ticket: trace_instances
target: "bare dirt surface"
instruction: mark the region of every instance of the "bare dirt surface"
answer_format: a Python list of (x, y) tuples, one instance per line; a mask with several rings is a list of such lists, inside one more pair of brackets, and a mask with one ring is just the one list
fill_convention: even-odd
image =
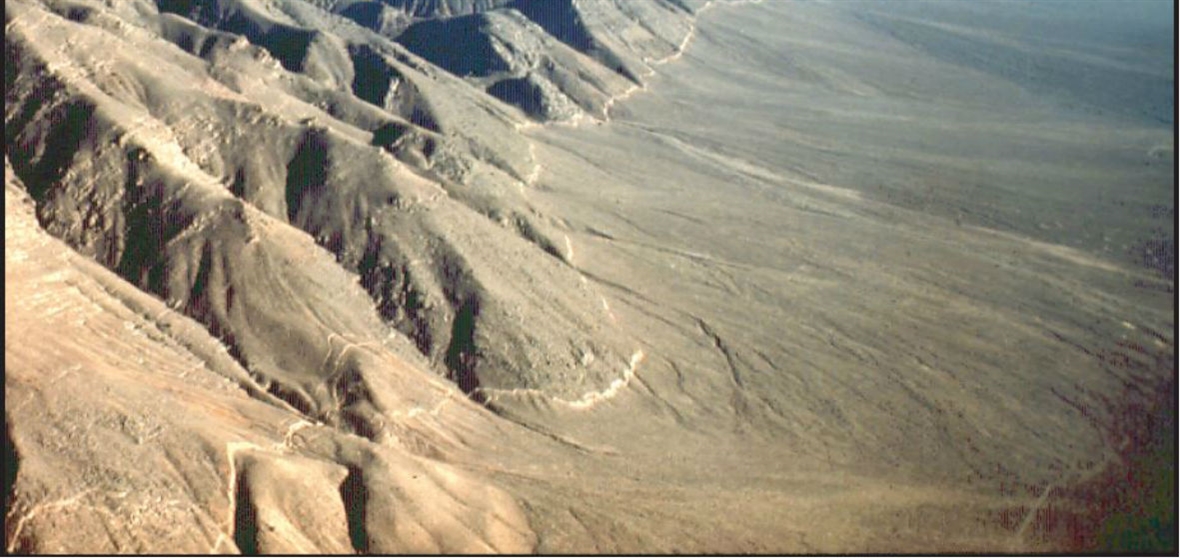
[(25, 553), (763, 553), (1175, 551), (1175, 178), (1171, 23), (1136, 11), (1086, 12), (1055, 4), (672, 1), (451, 1), (420, 2), (19, 0), (5, 5), (5, 337), (6, 551)]

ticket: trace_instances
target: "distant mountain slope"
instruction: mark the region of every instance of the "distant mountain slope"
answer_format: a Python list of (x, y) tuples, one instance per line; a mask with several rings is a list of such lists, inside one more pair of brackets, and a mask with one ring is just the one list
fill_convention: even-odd
[[(417, 54), (448, 71), (484, 88), (493, 96), (518, 107), (539, 120), (570, 120), (587, 113), (596, 117), (604, 117), (608, 100), (621, 94), (634, 84), (554, 38), (518, 12), (511, 10), (421, 22), (413, 25), (398, 37), (398, 41)], [(454, 49), (455, 42), (465, 45), (463, 49)]]
[(935, 57), (975, 68), (1039, 93), (1068, 100), (1096, 112), (1132, 117), (1151, 123), (1172, 123), (1174, 119), (1175, 75), (1166, 62), (1174, 58), (1174, 44), (1157, 40), (1167, 36), (1167, 22), (1156, 21), (1138, 12), (1151, 13), (1150, 6), (1167, 4), (1156, 0), (1147, 0), (1122, 6), (1115, 3), (1074, 4), (1058, 2), (1011, 3), (994, 6), (939, 6), (938, 2), (911, 2), (884, 10), (870, 4), (856, 5), (864, 20)]

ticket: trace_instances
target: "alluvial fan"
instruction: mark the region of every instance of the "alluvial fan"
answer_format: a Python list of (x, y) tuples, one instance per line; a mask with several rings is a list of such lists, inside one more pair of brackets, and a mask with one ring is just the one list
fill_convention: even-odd
[(15, 0), (5, 4), (5, 432), (8, 553), (502, 553), (1167, 551), (1175, 549), (1175, 511), (1175, 406), (1174, 75), (1169, 28), (1149, 1), (1133, 10), (943, 2), (891, 4), (659, 0)]

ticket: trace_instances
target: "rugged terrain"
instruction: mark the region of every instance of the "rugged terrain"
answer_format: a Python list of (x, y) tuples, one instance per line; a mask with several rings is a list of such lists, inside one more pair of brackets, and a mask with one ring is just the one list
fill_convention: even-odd
[(1079, 10), (1055, 3), (540, 0), (14, 0), (5, 7), (5, 335), (6, 535), (8, 552), (338, 553), (465, 552), (908, 552), (1162, 550), (1175, 549), (1175, 224), (1173, 18), (1164, 3)]

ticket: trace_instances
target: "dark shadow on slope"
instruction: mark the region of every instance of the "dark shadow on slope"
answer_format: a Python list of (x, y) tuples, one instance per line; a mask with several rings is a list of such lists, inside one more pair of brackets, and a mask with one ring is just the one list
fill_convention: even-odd
[(381, 2), (363, 0), (351, 4), (339, 11), (339, 15), (347, 18), (358, 24), (386, 37), (396, 37), (410, 25), (410, 19), (402, 12), (389, 8)]
[(186, 18), (173, 13), (163, 11), (159, 19), (160, 32), (162, 37), (176, 45), (183, 50), (200, 58), (210, 60), (213, 52), (221, 52), (231, 47), (236, 37), (232, 34), (209, 29), (201, 26)]
[(586, 29), (571, 0), (518, 0), (511, 6), (544, 29), (547, 33), (573, 48), (585, 53), (593, 49), (595, 45), (593, 39)]
[(418, 19), (430, 19), (461, 16), (495, 9), (509, 3), (512, 0), (379, 0), (385, 4)]
[(476, 299), (468, 299), (458, 307), (452, 327), (452, 335), (445, 357), (445, 363), (450, 378), (471, 398), (481, 403), (485, 400), (480, 391), (480, 382), (475, 369), (478, 359), (478, 353), (475, 342), (476, 319), (479, 313), (479, 305)]
[(409, 117), (411, 123), (419, 127), (436, 132), (440, 132), (440, 126), (433, 116), (426, 110), (419, 106), (415, 105)]
[(502, 80), (488, 87), (487, 93), (509, 104), (521, 108), (525, 113), (534, 118), (543, 119), (547, 117), (547, 111), (544, 92), (540, 86), (527, 77), (521, 77)]
[(404, 31), (396, 40), (410, 51), (457, 76), (486, 76), (499, 72), (506, 72), (511, 70), (498, 52), (494, 49), (486, 27), (489, 23), (486, 17), (481, 15), (473, 15), (440, 20), (429, 20), (416, 23)]
[(373, 131), (373, 135), (371, 141), (371, 145), (385, 148), (389, 148), (395, 145), (408, 131), (408, 127), (398, 123), (391, 122), (382, 125)]
[[(9, 418), (5, 413), (4, 422), (4, 436), (3, 445), (5, 478), (4, 495), (4, 509), (6, 521), (10, 518), (15, 499), (15, 485), (20, 463), (20, 459), (12, 439)], [(8, 527), (6, 527), (6, 541), (9, 541), (18, 536), (8, 534)], [(6, 546), (11, 543), (5, 542)]]
[(318, 191), (324, 188), (326, 181), (326, 171), (330, 163), (325, 131), (311, 129), (304, 135), (287, 167), (286, 192), (287, 212), (289, 221), (294, 224), (306, 197), (316, 195)]
[(156, 0), (157, 9), (163, 13), (170, 13), (185, 16), (194, 11), (195, 0)]
[[(5, 52), (4, 56), (6, 116), (5, 123), (5, 151), (18, 174), (28, 186), (27, 179), (21, 173), (29, 173), (31, 168), (28, 161), (33, 155), (33, 146), (17, 144), (17, 137), (30, 126), (39, 113), (48, 108), (57, 95), (65, 89), (65, 85), (51, 75), (37, 56), (29, 56), (19, 42), (5, 37)], [(24, 94), (15, 88), (21, 75), (34, 75), (40, 77), (30, 92)], [(69, 115), (70, 110), (59, 105), (50, 109), (56, 112), (42, 118), (58, 118)], [(78, 103), (79, 108), (72, 111), (92, 112), (94, 108)], [(70, 124), (59, 121), (50, 121), (55, 125)], [(64, 133), (60, 137), (69, 138), (72, 134)]]
[[(551, 237), (543, 232), (529, 215), (516, 212), (509, 212), (509, 223), (520, 237), (544, 251), (548, 255), (564, 263), (566, 258), (559, 246)], [(498, 223), (501, 219), (499, 213), (494, 213), (488, 217)]]
[(239, 472), (235, 481), (235, 504), (233, 538), (235, 543), (243, 555), (258, 555), (258, 538), (257, 511), (250, 499), (249, 490), (245, 475)]
[[(200, 259), (182, 313), (205, 326), (210, 334), (224, 345), (228, 354), (270, 395), (288, 404), (305, 417), (317, 417), (317, 407), (308, 396), (294, 387), (289, 387), (273, 379), (267, 379), (257, 374), (232, 329), (226, 326), (212, 301), (218, 291), (224, 290), (224, 308), (227, 312), (232, 305), (233, 287), (225, 285), (226, 263), (224, 254), (214, 254), (213, 242), (205, 242), (201, 249)], [(247, 392), (253, 395), (256, 389), (246, 386)]]
[(126, 178), (123, 189), (125, 193), (122, 212), (125, 217), (125, 244), (114, 270), (120, 276), (138, 286), (157, 294), (164, 290), (164, 267), (158, 264), (168, 239), (180, 229), (176, 223), (167, 224), (163, 186), (157, 182), (148, 183), (137, 189), (136, 184), (144, 174), (138, 157), (133, 156), (128, 158)]
[(349, 48), (349, 53), (353, 63), (354, 75), (352, 90), (357, 97), (375, 106), (382, 108), (386, 108), (386, 99), (392, 84), (402, 79), (401, 75), (389, 65), (383, 61), (379, 54), (369, 47), (364, 45)]
[[(267, 389), (242, 383), (242, 388), (254, 397), (268, 392), (308, 416), (316, 409), (306, 395), (257, 378), (233, 335), (210, 304), (211, 290), (224, 294), (226, 309), (233, 304), (233, 287), (224, 285), (227, 262), (210, 240), (201, 247), (194, 277), (183, 293), (169, 293), (166, 279), (170, 264), (162, 249), (196, 218), (176, 200), (166, 203), (164, 195), (173, 184), (167, 174), (161, 177), (159, 164), (150, 152), (133, 145), (122, 152), (108, 151), (104, 158), (125, 158), (126, 174), (120, 189), (113, 183), (96, 183), (92, 190), (56, 191), (55, 187), (74, 160), (95, 156), (87, 145), (96, 143), (98, 134), (111, 134), (111, 128), (126, 134), (98, 113), (92, 103), (67, 97), (65, 101), (48, 105), (66, 86), (48, 77), (18, 99), (8, 99), (20, 107), (6, 123), (6, 149), (16, 174), (40, 210), (58, 202), (55, 198), (62, 195), (65, 208), (93, 204), (105, 195), (121, 203), (122, 218), (85, 226), (91, 234), (110, 240), (121, 237), (127, 242), (120, 252), (118, 243), (108, 242), (106, 251), (99, 249), (92, 255), (103, 265), (141, 289), (167, 300), (170, 295), (187, 303), (181, 312), (203, 324), (212, 336), (224, 343), (231, 357)], [(48, 212), (38, 211), (38, 222), (51, 234), (75, 245), (78, 240), (67, 235), (80, 229), (71, 215), (54, 215), (52, 206)], [(21, 72), (44, 72), (41, 68), (22, 58), (18, 48), (6, 52), (6, 61), (33, 67)], [(238, 223), (243, 222), (241, 201), (235, 201), (226, 208)], [(33, 124), (34, 118), (51, 125), (43, 128)], [(14, 84), (6, 84), (11, 95)]]
[(589, 32), (586, 25), (574, 5), (573, 0), (518, 0), (510, 6), (516, 9), (543, 29), (550, 35), (574, 49), (589, 56), (613, 71), (636, 83), (640, 82), (639, 77), (626, 66), (617, 54), (599, 44)]
[(410, 338), (423, 355), (430, 356), (434, 343), (427, 317), (428, 310), (425, 305), (425, 298), (411, 273), (409, 266), (403, 263), (395, 264), (392, 257), (383, 257), (382, 246), (383, 237), (370, 234), (370, 239), (357, 270), (362, 286), (376, 304), (376, 308), (382, 319)]
[(398, 159), (406, 158), (407, 154), (411, 153), (422, 162), (434, 157), (434, 151), (438, 149), (438, 145), (433, 138), (409, 125), (398, 123), (385, 123), (373, 130), (373, 138), (370, 144), (381, 147)]
[(372, 441), (380, 440), (385, 423), (381, 413), (373, 404), (375, 400), (372, 390), (364, 376), (354, 365), (350, 364), (347, 369), (330, 381), (333, 394), (336, 398), (339, 422), (331, 422), (339, 427), (346, 428), (349, 432)]
[(363, 479), (363, 472), (358, 466), (348, 465), (348, 474), (340, 486), (340, 493), (345, 511), (351, 545), (357, 554), (367, 554), (369, 549), (369, 542), (368, 533), (365, 523), (365, 517), (368, 498)]
[[(6, 123), (6, 144), (14, 170), (25, 185), (31, 197), (39, 203), (43, 203), (52, 185), (59, 181), (82, 145), (94, 135), (93, 119), (95, 108), (90, 103), (75, 102), (54, 107), (41, 121), (53, 123), (45, 138), (40, 144), (51, 148), (38, 155), (33, 153), (34, 146), (17, 143), (9, 136), (24, 129), (24, 122), (19, 121)], [(31, 119), (41, 107), (39, 99), (29, 98), (22, 110), (22, 116), (27, 113)]]
[(157, 0), (158, 9), (162, 12), (175, 14), (192, 20), (208, 27), (243, 36), (252, 43), (265, 49), (289, 72), (303, 72), (314, 41), (318, 32), (291, 26), (269, 19), (266, 15), (253, 11), (246, 5), (229, 2), (200, 2), (193, 0)]

